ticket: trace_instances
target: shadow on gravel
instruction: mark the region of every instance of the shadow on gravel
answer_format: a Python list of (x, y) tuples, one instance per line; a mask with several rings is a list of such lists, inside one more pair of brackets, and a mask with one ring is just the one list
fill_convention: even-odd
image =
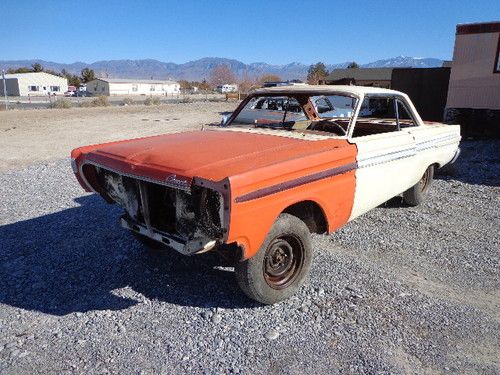
[(450, 170), (446, 167), (441, 171), (438, 171), (435, 175), (435, 179), (452, 180), (457, 180), (468, 184), (490, 186), (500, 186), (500, 140), (466, 140), (461, 142), (460, 146), (461, 150), (461, 154)]
[(233, 273), (215, 269), (216, 262), (212, 256), (185, 257), (172, 250), (151, 250), (144, 247), (129, 233), (118, 225), (119, 209), (106, 204), (96, 194), (75, 199), (81, 206), (28, 220), (0, 226), (0, 302), (12, 306), (57, 315), (106, 309), (115, 310), (124, 309), (139, 303), (141, 293), (148, 298), (185, 306), (237, 308), (258, 306), (240, 293), (235, 281)]

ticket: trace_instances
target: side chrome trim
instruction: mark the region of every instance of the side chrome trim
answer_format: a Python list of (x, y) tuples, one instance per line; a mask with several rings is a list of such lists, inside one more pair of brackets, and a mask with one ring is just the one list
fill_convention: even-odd
[(416, 143), (417, 151), (421, 151), (437, 147), (440, 147), (454, 144), (460, 141), (461, 137), (456, 135), (448, 135), (437, 138), (430, 139)]
[(375, 165), (389, 162), (405, 158), (415, 156), (416, 154), (416, 149), (413, 147), (400, 150), (373, 156), (366, 158), (358, 160), (358, 168), (369, 167)]
[(240, 196), (235, 199), (236, 204), (260, 198), (297, 187), (323, 179), (348, 172), (357, 169), (357, 163), (355, 162), (324, 171), (301, 177), (288, 181), (257, 190)]

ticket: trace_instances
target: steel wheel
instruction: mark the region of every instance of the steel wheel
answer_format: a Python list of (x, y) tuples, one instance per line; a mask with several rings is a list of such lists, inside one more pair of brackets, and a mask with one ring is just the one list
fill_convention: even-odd
[(282, 213), (276, 220), (259, 250), (254, 256), (235, 264), (235, 270), (236, 278), (240, 287), (247, 296), (261, 303), (272, 304), (283, 300), (293, 295), (304, 282), (310, 268), (312, 257), (312, 249), (309, 229), (303, 221), (297, 217), (287, 213)]
[(432, 182), (434, 173), (434, 165), (430, 165), (426, 170), (419, 181), (413, 186), (403, 193), (403, 199), (408, 205), (412, 206), (416, 206), (422, 203)]
[(288, 235), (276, 239), (267, 247), (264, 259), (264, 276), (266, 281), (269, 286), (275, 289), (282, 289), (288, 287), (295, 279), (302, 269), (304, 256), (303, 257), (304, 248), (300, 239), (292, 235)]
[(423, 192), (428, 188), (431, 178), (431, 168), (428, 168), (425, 172), (420, 181), (419, 182), (420, 191)]

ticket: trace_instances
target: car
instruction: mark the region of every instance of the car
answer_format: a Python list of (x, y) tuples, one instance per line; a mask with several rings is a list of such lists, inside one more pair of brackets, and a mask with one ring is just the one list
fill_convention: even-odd
[(69, 97), (76, 96), (76, 92), (74, 91), (66, 91), (64, 94), (64, 96)]
[(233, 262), (237, 283), (246, 295), (263, 304), (277, 303), (293, 295), (306, 279), (313, 259), (312, 233), (330, 233), (395, 196), (401, 196), (408, 206), (417, 206), (425, 200), (431, 185), (435, 169), (454, 162), (459, 154), (460, 126), (423, 122), (408, 96), (398, 91), (373, 87), (312, 85), (264, 88), (254, 91), (222, 122), (198, 130), (81, 147), (71, 151), (71, 162), (75, 176), (85, 190), (98, 193), (106, 202), (122, 206), (121, 225), (150, 245), (161, 245), (187, 255), (218, 252)]
[(89, 97), (93, 96), (92, 93), (89, 92), (85, 90), (79, 90), (75, 92), (75, 96), (78, 97)]

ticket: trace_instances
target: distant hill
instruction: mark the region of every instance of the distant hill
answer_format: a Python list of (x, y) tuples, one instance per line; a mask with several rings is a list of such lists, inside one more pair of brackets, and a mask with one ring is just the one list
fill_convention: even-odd
[[(246, 64), (238, 60), (215, 57), (207, 57), (201, 59), (180, 64), (159, 61), (154, 59), (98, 61), (92, 63), (76, 62), (68, 64), (39, 60), (24, 60), (0, 61), (0, 69), (28, 67), (35, 63), (40, 63), (44, 68), (59, 71), (63, 69), (78, 75), (83, 68), (88, 67), (96, 72), (96, 76), (113, 78), (162, 79), (173, 79), (200, 80), (208, 78), (211, 70), (216, 66), (224, 64), (229, 65), (238, 77), (246, 75), (250, 77), (256, 77), (266, 73), (277, 74), (283, 79), (305, 79), (309, 65), (296, 62), (284, 65), (274, 65), (261, 62)], [(394, 58), (385, 59), (361, 65), (361, 67), (440, 67), (443, 60), (432, 58), (420, 58), (399, 56)], [(336, 68), (345, 68), (349, 62), (334, 64), (326, 64), (329, 70)]]
[(398, 56), (398, 57), (381, 60), (378, 60), (374, 62), (362, 65), (362, 67), (370, 68), (383, 67), (403, 67), (426, 68), (441, 67), (444, 60), (433, 58), (420, 58), (412, 57)]

